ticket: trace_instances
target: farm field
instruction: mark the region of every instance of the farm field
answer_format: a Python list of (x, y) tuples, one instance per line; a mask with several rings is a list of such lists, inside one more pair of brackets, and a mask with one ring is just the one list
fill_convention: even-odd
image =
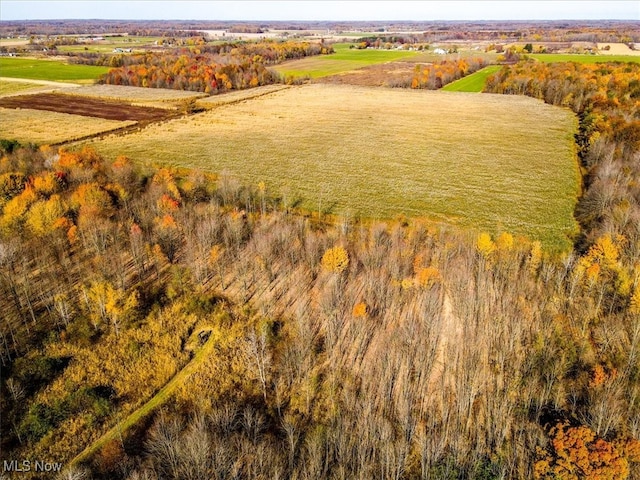
[(162, 119), (171, 114), (167, 110), (128, 105), (121, 103), (93, 98), (53, 93), (45, 93), (36, 95), (18, 96), (7, 97), (0, 99), (0, 107), (37, 110), (41, 110), (114, 120), (152, 121)]
[(62, 61), (54, 60), (43, 60), (27, 58), (0, 58), (0, 76), (7, 77), (41, 80), (59, 81), (83, 83), (92, 83), (97, 78), (108, 71), (108, 67), (68, 64)]
[(244, 102), (220, 106), (212, 111), (151, 126), (141, 132), (86, 142), (111, 158), (124, 153), (139, 162), (170, 164), (229, 174), (252, 185), (264, 180), (272, 193), (283, 195), (289, 205), (299, 200), (304, 208), (382, 219), (404, 214), (494, 232), (502, 230), (542, 240), (550, 249), (569, 249), (568, 236), (577, 230), (572, 214), (578, 193), (579, 179), (573, 141), (577, 120), (568, 112), (526, 97), (398, 90), (316, 84), (290, 88)]
[(528, 56), (537, 60), (549, 63), (554, 62), (566, 62), (586, 63), (588, 64), (593, 63), (616, 62), (614, 61), (640, 63), (640, 56), (628, 55), (610, 55), (572, 54), (530, 54)]
[(276, 72), (286, 76), (318, 78), (349, 71), (376, 64), (410, 58), (419, 54), (413, 51), (379, 50), (367, 50), (349, 49), (350, 44), (334, 44), (335, 53), (330, 55), (317, 56), (286, 62), (273, 68)]
[(79, 139), (87, 136), (117, 129), (135, 124), (133, 121), (127, 121), (109, 120), (56, 112), (24, 109), (9, 109), (0, 107), (0, 116), (2, 120), (0, 124), (0, 138), (15, 140), (23, 144), (31, 143), (42, 144), (55, 144), (67, 141)]
[(350, 71), (327, 76), (316, 79), (316, 82), (334, 84), (339, 84), (365, 86), (402, 87), (407, 88), (411, 85), (411, 81), (417, 64), (410, 61), (399, 60), (380, 64), (375, 64)]
[(0, 96), (12, 95), (15, 94), (29, 91), (31, 92), (43, 89), (47, 89), (47, 87), (38, 84), (26, 82), (12, 81), (4, 81), (0, 80)]
[(236, 90), (217, 95), (207, 96), (204, 98), (200, 98), (197, 102), (197, 106), (209, 109), (255, 98), (289, 88), (290, 86), (279, 84), (271, 84), (243, 90)]
[(486, 80), (488, 76), (498, 71), (502, 67), (493, 65), (486, 67), (472, 74), (462, 78), (443, 87), (441, 90), (455, 92), (481, 92), (484, 88)]
[(640, 50), (631, 50), (627, 44), (621, 43), (598, 43), (597, 46), (601, 55), (625, 55), (640, 56)]
[(143, 50), (147, 47), (154, 46), (156, 41), (161, 40), (162, 37), (148, 37), (129, 36), (125, 37), (107, 37), (103, 40), (93, 42), (74, 45), (61, 45), (56, 48), (62, 52), (77, 52), (100, 53), (110, 53), (116, 48), (139, 50)]
[(185, 91), (170, 89), (148, 88), (128, 86), (108, 85), (95, 85), (83, 86), (73, 91), (74, 95), (97, 99), (112, 100), (129, 103), (135, 105), (163, 108), (175, 108), (186, 100), (207, 97), (207, 95), (203, 93)]

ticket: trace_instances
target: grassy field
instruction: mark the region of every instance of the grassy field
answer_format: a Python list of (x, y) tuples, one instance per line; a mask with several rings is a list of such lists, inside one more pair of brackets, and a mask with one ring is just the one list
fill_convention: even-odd
[(602, 55), (580, 54), (530, 54), (529, 57), (548, 63), (555, 62), (565, 62), (588, 63), (621, 62), (629, 62), (640, 63), (640, 56), (630, 55)]
[(443, 87), (441, 90), (455, 92), (483, 92), (487, 77), (500, 69), (500, 66), (493, 65), (484, 68), (474, 73), (462, 78)]
[(350, 49), (351, 43), (334, 44), (335, 53), (330, 55), (316, 56), (288, 62), (274, 67), (277, 72), (286, 76), (318, 78), (361, 68), (370, 65), (415, 57), (419, 52), (399, 50)]
[(243, 101), (248, 100), (289, 88), (291, 86), (279, 84), (271, 84), (248, 89), (231, 91), (221, 94), (209, 96), (202, 98), (197, 101), (197, 106), (209, 109), (225, 105), (236, 103)]
[(598, 43), (597, 46), (601, 55), (627, 55), (640, 56), (640, 50), (631, 50), (627, 44), (621, 43)]
[(72, 94), (91, 97), (133, 102), (166, 101), (172, 101), (203, 97), (208, 95), (204, 93), (168, 89), (110, 85), (92, 85), (80, 87), (74, 90)]
[(186, 100), (208, 97), (208, 95), (204, 93), (167, 89), (135, 87), (131, 86), (101, 85), (96, 84), (79, 87), (73, 91), (73, 94), (88, 97), (109, 100), (115, 100), (135, 105), (168, 109), (175, 109), (180, 107)]
[(108, 120), (69, 114), (52, 112), (40, 110), (0, 108), (0, 116), (2, 120), (0, 124), (0, 138), (5, 139), (17, 140), (21, 143), (53, 144), (81, 138), (90, 135), (112, 130), (136, 123), (129, 121)]
[(572, 214), (580, 186), (573, 141), (577, 121), (569, 112), (526, 97), (384, 89), (327, 85), (308, 85), (284, 90), (243, 102), (221, 106), (211, 111), (153, 126), (121, 138), (113, 136), (89, 143), (110, 158), (124, 153), (139, 162), (165, 163), (229, 173), (252, 185), (265, 180), (270, 191), (285, 195), (289, 204), (298, 198), (306, 208), (382, 219), (404, 214), (495, 232), (503, 230), (540, 239), (555, 250), (569, 247), (566, 235), (577, 231)]
[(42, 60), (26, 58), (0, 58), (0, 76), (18, 78), (41, 80), (59, 81), (84, 83), (93, 81), (101, 75), (107, 72), (110, 68), (104, 67), (68, 64), (64, 62), (55, 60)]
[(0, 81), (0, 96), (9, 95), (30, 91), (46, 89), (48, 88), (44, 86), (37, 84), (26, 82), (18, 82), (8, 81), (6, 82)]

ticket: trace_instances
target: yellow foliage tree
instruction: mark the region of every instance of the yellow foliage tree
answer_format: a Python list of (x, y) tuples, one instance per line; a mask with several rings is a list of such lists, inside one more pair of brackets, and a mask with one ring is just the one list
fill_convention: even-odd
[(153, 183), (155, 183), (164, 186), (174, 199), (178, 200), (182, 199), (178, 188), (173, 174), (168, 168), (160, 168), (156, 173), (153, 178)]
[(434, 267), (424, 267), (417, 270), (415, 280), (417, 286), (424, 287), (429, 287), (433, 285), (440, 277), (440, 273), (438, 269)]
[(353, 308), (352, 315), (357, 318), (362, 318), (367, 317), (368, 313), (368, 308), (365, 302), (358, 302)]
[(1, 221), (2, 227), (9, 230), (17, 228), (24, 220), (24, 216), (31, 205), (37, 200), (37, 196), (31, 187), (27, 185), (27, 187), (18, 195), (14, 197), (5, 204)]
[(534, 241), (532, 244), (530, 254), (528, 260), (528, 268), (530, 272), (535, 274), (540, 266), (542, 259), (542, 247), (540, 241)]
[(513, 249), (514, 245), (514, 238), (509, 232), (504, 232), (497, 238), (496, 243), (497, 249), (500, 251), (509, 251)]
[(109, 216), (112, 212), (112, 200), (108, 193), (97, 183), (81, 184), (71, 196), (70, 201), (72, 208), (76, 208), (80, 210), (80, 214), (89, 217), (99, 215)]
[(59, 221), (64, 214), (66, 210), (63, 203), (58, 195), (52, 195), (48, 200), (38, 201), (31, 206), (26, 218), (26, 224), (35, 235), (44, 235), (54, 229), (54, 225)]
[(133, 314), (138, 305), (138, 292), (135, 290), (127, 295), (126, 291), (121, 289), (116, 289), (109, 285), (106, 293), (107, 293), (105, 308), (106, 313), (117, 335), (119, 334), (120, 323)]
[(128, 294), (125, 290), (116, 288), (108, 282), (101, 282), (97, 281), (92, 283), (89, 288), (84, 287), (82, 290), (83, 295), (95, 328), (97, 328), (101, 321), (106, 322), (110, 322), (114, 328), (116, 335), (119, 335), (120, 326), (122, 322), (127, 317), (133, 314), (138, 305), (138, 292), (135, 290)]
[(610, 269), (615, 269), (617, 266), (620, 254), (619, 245), (614, 242), (610, 235), (606, 234), (598, 239), (595, 244), (591, 246), (586, 255), (581, 258), (579, 267), (585, 271), (592, 265), (597, 263), (602, 267)]
[(625, 297), (631, 293), (632, 280), (629, 274), (620, 261), (620, 254), (622, 246), (625, 241), (625, 237), (617, 236), (614, 240), (610, 234), (606, 234), (598, 239), (590, 248), (586, 254), (579, 261), (576, 269), (578, 274), (584, 278), (587, 284), (592, 286), (599, 281), (612, 283), (612, 290)]
[(347, 251), (341, 246), (336, 246), (336, 247), (328, 249), (324, 254), (321, 261), (322, 268), (327, 271), (335, 273), (341, 273), (346, 269), (349, 263), (349, 257)]
[(46, 196), (50, 195), (58, 190), (58, 184), (56, 180), (54, 172), (47, 172), (33, 178), (33, 187), (35, 192), (42, 195)]
[(478, 251), (486, 258), (492, 255), (496, 250), (496, 244), (492, 241), (491, 236), (487, 233), (484, 232), (479, 235), (476, 245)]

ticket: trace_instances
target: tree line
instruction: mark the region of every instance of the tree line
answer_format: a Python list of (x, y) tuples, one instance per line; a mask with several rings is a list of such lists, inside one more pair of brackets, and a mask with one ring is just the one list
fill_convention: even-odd
[(107, 84), (159, 88), (169, 88), (182, 90), (197, 91), (213, 94), (221, 93), (234, 89), (242, 89), (275, 83), (281, 79), (279, 75), (267, 67), (289, 59), (301, 58), (306, 56), (333, 53), (333, 48), (320, 43), (294, 42), (265, 42), (261, 43), (226, 44), (185, 49), (170, 53), (166, 52), (149, 53), (142, 55), (112, 57), (112, 61), (123, 65), (112, 69), (99, 80)]

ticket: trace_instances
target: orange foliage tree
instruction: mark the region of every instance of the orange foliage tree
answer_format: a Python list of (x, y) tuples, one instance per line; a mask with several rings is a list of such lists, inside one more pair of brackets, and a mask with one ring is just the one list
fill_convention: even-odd
[(616, 444), (597, 437), (591, 429), (585, 426), (570, 427), (567, 421), (556, 425), (550, 431), (551, 439), (549, 451), (539, 450), (541, 458), (534, 466), (534, 478), (548, 480), (554, 479), (573, 480), (623, 480), (629, 477), (629, 462), (625, 456), (626, 448), (619, 448)]

